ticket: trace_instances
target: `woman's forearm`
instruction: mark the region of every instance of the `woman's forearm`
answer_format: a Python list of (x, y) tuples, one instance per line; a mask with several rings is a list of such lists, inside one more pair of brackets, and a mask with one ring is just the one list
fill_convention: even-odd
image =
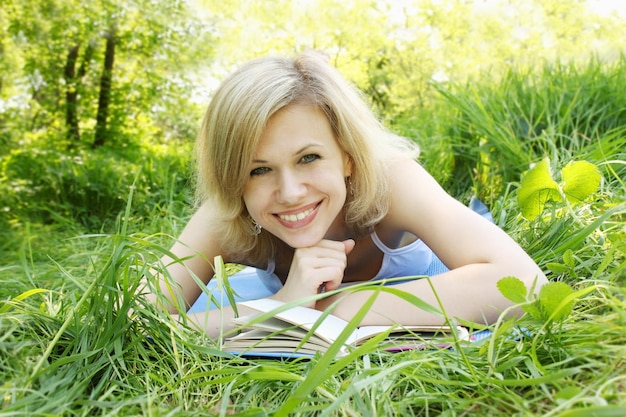
[[(234, 309), (230, 306), (224, 306), (226, 307), (188, 314), (188, 318), (200, 329), (206, 333), (211, 339), (220, 339), (224, 336), (228, 336), (233, 335), (232, 331), (235, 327), (232, 322), (235, 315)], [(238, 316), (245, 316), (254, 313), (254, 311), (238, 304), (237, 307)]]
[[(495, 322), (504, 310), (513, 304), (501, 294), (497, 287), (497, 282), (507, 275), (502, 268), (488, 264), (472, 264), (426, 279), (420, 279), (395, 285), (391, 287), (414, 295), (438, 310), (443, 311), (447, 317), (460, 319), (481, 324), (490, 324)], [(392, 324), (417, 325), (441, 325), (446, 321), (444, 316), (425, 311), (400, 297), (383, 290), (378, 295), (372, 306), (362, 321), (360, 325), (388, 325)], [(342, 298), (332, 313), (349, 321), (375, 290), (367, 290), (332, 297), (322, 300), (315, 307), (323, 310), (339, 298)], [(547, 280), (541, 271), (530, 277), (534, 271), (527, 271), (525, 281), (529, 288), (536, 276), (538, 285)], [(521, 311), (512, 311), (513, 314), (521, 314)]]

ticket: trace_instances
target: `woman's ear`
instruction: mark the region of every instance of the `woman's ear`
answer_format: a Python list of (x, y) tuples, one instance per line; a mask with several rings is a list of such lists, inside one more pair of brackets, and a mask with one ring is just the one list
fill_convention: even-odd
[(344, 155), (344, 178), (350, 177), (352, 174), (352, 170), (353, 164), (352, 159), (346, 152)]

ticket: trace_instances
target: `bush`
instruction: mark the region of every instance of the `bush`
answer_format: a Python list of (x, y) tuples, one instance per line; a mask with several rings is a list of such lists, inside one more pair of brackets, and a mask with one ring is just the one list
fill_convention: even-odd
[(611, 64), (592, 60), (583, 65), (551, 63), (537, 69), (512, 68), (499, 77), (487, 74), (464, 85), (440, 85), (436, 88), (441, 94), (441, 103), (426, 109), (416, 109), (414, 113), (401, 115), (395, 123), (395, 128), (403, 134), (414, 138), (424, 149), (423, 162), (456, 197), (465, 194), (473, 185), (473, 192), (489, 203), (502, 193), (508, 183), (515, 182), (530, 165), (546, 157), (567, 162), (573, 155), (582, 156), (595, 163), (605, 160), (606, 155), (623, 152), (623, 135), (626, 124), (626, 95), (620, 94), (626, 81), (626, 56)]
[(143, 157), (134, 156), (129, 160), (119, 153), (108, 149), (70, 152), (53, 148), (38, 148), (33, 146), (22, 149), (13, 149), (0, 163), (0, 208), (5, 213), (4, 220), (19, 219), (48, 224), (56, 222), (59, 218), (75, 220), (89, 229), (98, 228), (123, 212), (133, 189), (133, 214), (139, 215), (151, 212), (155, 205), (161, 205), (165, 201), (178, 200), (185, 201), (184, 193), (188, 192), (189, 173), (188, 158), (183, 152), (156, 153), (151, 149), (145, 149)]

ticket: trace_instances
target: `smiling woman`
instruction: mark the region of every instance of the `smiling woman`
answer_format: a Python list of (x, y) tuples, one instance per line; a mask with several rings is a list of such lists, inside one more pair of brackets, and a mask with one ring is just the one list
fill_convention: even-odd
[[(440, 302), (449, 316), (473, 321), (492, 322), (511, 304), (499, 292), (495, 283), (505, 276), (516, 276), (538, 291), (545, 281), (543, 273), (515, 242), (492, 223), (450, 197), (416, 161), (417, 146), (383, 128), (357, 91), (315, 52), (308, 52), (293, 59), (265, 57), (249, 62), (222, 83), (208, 107), (197, 141), (199, 207), (170, 251), (174, 258), (165, 257), (166, 272), (154, 292), (162, 292), (171, 303), (166, 307), (176, 313), (176, 299), (183, 298), (186, 307), (193, 305), (189, 315), (212, 336), (219, 335), (230, 326), (228, 318), (234, 316), (232, 307), (222, 303), (217, 313), (202, 298), (197, 301), (202, 289), (196, 283), (196, 276), (206, 284), (214, 273), (211, 261), (220, 254), (226, 262), (235, 262), (253, 267), (230, 278), (239, 296), (236, 301), (266, 297), (287, 302), (299, 300), (307, 306), (322, 309), (337, 301), (333, 314), (349, 320), (369, 298), (368, 291), (310, 301), (310, 296), (346, 283), (414, 275), (436, 275), (436, 279), (400, 283), (397, 288), (416, 295), (433, 306)], [(443, 319), (389, 293), (381, 293), (360, 324), (442, 325)], [(246, 314), (245, 307), (239, 306), (239, 313)], [(166, 277), (175, 280), (173, 287)]]

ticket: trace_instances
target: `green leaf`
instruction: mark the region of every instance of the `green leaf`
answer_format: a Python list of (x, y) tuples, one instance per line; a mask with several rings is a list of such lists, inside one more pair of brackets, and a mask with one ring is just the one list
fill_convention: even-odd
[(561, 417), (586, 417), (590, 416), (599, 417), (623, 417), (626, 413), (626, 406), (602, 405), (595, 405), (590, 407), (585, 407), (573, 409), (568, 410), (560, 414)]
[(541, 310), (540, 310), (539, 306), (539, 302), (537, 299), (536, 301), (530, 304), (526, 304), (521, 306), (522, 309), (527, 313), (531, 315), (534, 319), (539, 320), (542, 318)]
[(574, 267), (576, 262), (573, 251), (569, 249), (564, 252), (563, 257), (564, 264), (572, 268)]
[(520, 206), (522, 214), (525, 218), (531, 220), (543, 212), (545, 204), (549, 201), (562, 201), (558, 184), (554, 181), (550, 172), (549, 159), (547, 158), (537, 164), (523, 175), (521, 179), (521, 184), (518, 193), (518, 202)]
[(39, 288), (35, 288), (27, 291), (21, 294), (16, 296), (11, 300), (7, 301), (0, 309), (0, 313), (4, 313), (8, 311), (12, 307), (14, 307), (17, 302), (20, 302), (33, 295), (41, 293), (49, 292), (49, 290)]
[(562, 389), (555, 394), (555, 399), (560, 400), (570, 400), (581, 393), (581, 389), (578, 387), (573, 386), (569, 386)]
[(555, 262), (547, 262), (545, 265), (552, 273), (557, 274), (562, 274), (571, 271), (572, 268), (564, 264)]
[(565, 318), (571, 311), (574, 303), (573, 299), (568, 302), (564, 305), (561, 305), (564, 300), (574, 292), (568, 284), (561, 282), (551, 282), (544, 285), (541, 289), (539, 295), (539, 301), (543, 310), (546, 319), (552, 316), (555, 321)]
[(578, 203), (583, 201), (598, 190), (601, 180), (601, 175), (597, 167), (593, 164), (586, 161), (570, 161), (562, 170), (562, 189), (568, 201), (572, 203)]
[(500, 292), (509, 300), (515, 303), (521, 304), (526, 302), (527, 289), (524, 283), (519, 279), (515, 277), (506, 277), (501, 279), (497, 282), (497, 286)]

